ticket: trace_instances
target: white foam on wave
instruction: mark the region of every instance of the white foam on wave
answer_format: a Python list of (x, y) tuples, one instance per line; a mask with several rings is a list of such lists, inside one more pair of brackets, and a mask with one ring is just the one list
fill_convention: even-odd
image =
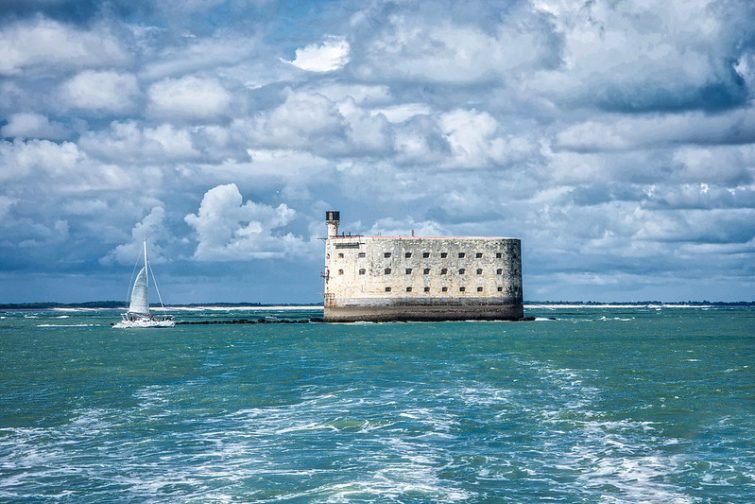
[(429, 427), (429, 432), (436, 433), (446, 433), (452, 430), (458, 424), (458, 420), (454, 415), (425, 407), (417, 407), (402, 411), (399, 416), (413, 421), (414, 423)]
[[(96, 308), (72, 307), (55, 307), (50, 310), (54, 312), (88, 312), (99, 311), (102, 309)], [(105, 309), (110, 311), (110, 308)]]
[(524, 362), (543, 378), (546, 384), (547, 400), (534, 404), (532, 413), (557, 428), (558, 432), (547, 428), (541, 434), (544, 446), (558, 445), (558, 450), (545, 449), (542, 456), (547, 457), (556, 452), (558, 458), (552, 463), (553, 467), (574, 473), (576, 480), (570, 493), (584, 496), (587, 500), (623, 504), (639, 502), (665, 502), (684, 504), (694, 501), (678, 486), (669, 482), (669, 477), (684, 471), (685, 458), (681, 455), (668, 455), (667, 446), (677, 440), (664, 438), (653, 423), (628, 419), (605, 419), (605, 413), (596, 408), (603, 393), (601, 389), (590, 384), (592, 375), (600, 372), (555, 367), (549, 363)]
[(86, 323), (70, 324), (60, 324), (47, 323), (43, 324), (37, 324), (36, 327), (40, 327), (51, 328), (56, 327), (56, 328), (79, 327), (94, 327), (99, 325), (97, 324)]
[(510, 403), (511, 391), (487, 384), (481, 383), (461, 384), (458, 393), (461, 400), (468, 406), (482, 406), (486, 407)]
[(681, 303), (662, 303), (658, 304), (654, 303), (640, 304), (624, 303), (626, 304), (596, 304), (565, 303), (561, 304), (524, 304), (524, 307), (528, 309), (619, 309), (651, 309), (674, 308), (680, 308), (687, 309), (691, 308), (698, 309), (710, 309), (713, 305), (704, 305)]
[[(565, 464), (579, 472), (577, 482), (585, 489), (601, 493), (601, 502), (622, 503), (651, 502), (690, 503), (693, 499), (677, 486), (665, 481), (669, 475), (683, 471), (684, 458), (680, 455), (667, 455), (662, 448), (674, 440), (664, 440), (659, 437), (652, 423), (627, 420), (613, 421), (591, 420), (583, 423), (576, 442), (569, 453), (565, 455)], [(605, 488), (614, 488), (613, 492), (606, 494)]]
[(68, 489), (58, 490), (54, 486), (66, 488), (65, 482), (70, 480), (71, 476), (97, 478), (102, 468), (101, 460), (92, 463), (91, 450), (94, 445), (100, 446), (103, 434), (112, 424), (109, 419), (112, 413), (101, 409), (86, 409), (73, 412), (73, 417), (69, 422), (48, 427), (21, 427), (0, 429), (0, 453), (4, 454), (0, 462), (0, 473), (8, 470), (16, 473), (0, 478), (0, 497), (11, 499), (27, 498), (42, 495), (63, 498), (74, 494)]
[[(692, 497), (684, 494), (681, 489), (672, 484), (663, 482), (665, 476), (679, 469), (681, 465), (682, 456), (664, 456), (656, 454), (646, 455), (631, 455), (623, 455), (599, 456), (592, 461), (590, 468), (583, 470), (578, 479), (587, 489), (593, 488), (603, 492), (601, 502), (624, 503), (651, 502), (660, 502), (678, 504), (687, 504), (695, 501)], [(606, 487), (614, 487), (618, 492), (612, 495), (606, 495), (604, 491)], [(596, 454), (588, 454), (592, 458)]]
[(370, 477), (360, 477), (345, 483), (330, 484), (318, 490), (326, 495), (328, 502), (343, 502), (383, 500), (400, 502), (403, 498), (419, 499), (431, 502), (450, 502), (467, 501), (473, 498), (474, 494), (458, 487), (441, 478), (440, 473), (452, 463), (452, 457), (445, 451), (415, 438), (411, 439), (396, 436), (377, 440), (383, 447), (377, 455), (381, 461), (378, 467)]

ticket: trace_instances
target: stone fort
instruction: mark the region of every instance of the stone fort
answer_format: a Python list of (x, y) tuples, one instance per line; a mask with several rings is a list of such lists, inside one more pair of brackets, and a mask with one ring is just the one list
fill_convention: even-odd
[(328, 233), (325, 245), (324, 296), (324, 320), (332, 322), (373, 321), (489, 320), (523, 320), (523, 303), (521, 261), (521, 243), (519, 239), (498, 237), (363, 236), (339, 233), (340, 215), (339, 211), (327, 211), (326, 218)]

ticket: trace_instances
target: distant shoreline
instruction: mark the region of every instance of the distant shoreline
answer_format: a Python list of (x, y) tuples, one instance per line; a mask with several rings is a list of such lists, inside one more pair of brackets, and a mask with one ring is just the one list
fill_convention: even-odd
[[(629, 301), (615, 302), (580, 301), (526, 301), (524, 305), (526, 309), (556, 307), (564, 308), (575, 307), (612, 308), (645, 306), (654, 307), (660, 306), (673, 307), (734, 306), (755, 306), (755, 301), (738, 301), (732, 302), (710, 301), (643, 301), (633, 302)], [(209, 302), (211, 303), (193, 303), (165, 305), (165, 309), (185, 309), (189, 310), (208, 309), (244, 309), (255, 310), (276, 309), (280, 310), (291, 309), (309, 309), (322, 307), (322, 303), (277, 303), (273, 304), (251, 303)], [(26, 303), (0, 303), (0, 310), (80, 309), (106, 309), (121, 310), (126, 308), (126, 303), (114, 301), (92, 301), (94, 302), (71, 303), (44, 302)], [(152, 306), (159, 311), (160, 306)]]

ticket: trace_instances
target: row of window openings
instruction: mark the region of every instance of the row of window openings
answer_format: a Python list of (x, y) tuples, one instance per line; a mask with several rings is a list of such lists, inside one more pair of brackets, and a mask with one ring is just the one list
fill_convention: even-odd
[[(384, 258), (388, 258), (392, 257), (392, 252), (384, 252)], [(366, 252), (359, 252), (357, 257), (362, 258), (366, 257)], [(406, 252), (404, 255), (405, 258), (411, 258), (413, 254), (412, 252)], [(423, 252), (422, 255), (423, 258), (429, 258), (431, 253), (427, 252)], [(462, 252), (458, 253), (458, 258), (465, 258), (466, 254), (467, 253)], [(441, 252), (440, 255), (441, 258), (447, 258), (448, 254), (447, 252)], [(479, 252), (475, 254), (475, 258), (482, 258), (483, 254)], [(502, 257), (502, 253), (498, 252), (500, 253), (496, 253), (496, 258), (500, 259)], [(340, 258), (344, 258), (344, 253), (339, 253), (338, 256)]]
[[(392, 273), (392, 268), (384, 268), (384, 274), (388, 275)], [(448, 269), (443, 267), (440, 271), (440, 275), (444, 275), (448, 273)], [(406, 268), (404, 273), (408, 275), (412, 274), (413, 268)], [(362, 275), (366, 274), (366, 270), (362, 268), (358, 270), (358, 274)], [(466, 270), (462, 268), (458, 270), (458, 274), (462, 275), (466, 274)], [(426, 268), (423, 270), (423, 274), (427, 275), (430, 274), (430, 268)], [(504, 272), (500, 268), (496, 270), (496, 275), (500, 275)], [(477, 269), (476, 272), (477, 275), (482, 275), (483, 271), (482, 269)], [(340, 275), (344, 275), (344, 270), (339, 268), (338, 273)]]
[[(441, 292), (448, 292), (448, 287), (445, 286), (441, 288)], [(467, 288), (463, 286), (459, 288), (459, 292), (465, 292)], [(424, 293), (430, 293), (430, 287), (424, 287)], [(393, 288), (389, 287), (385, 287), (385, 292), (391, 292)], [(414, 288), (410, 287), (406, 287), (406, 292), (412, 292)], [(483, 287), (477, 287), (477, 292), (483, 292)], [(497, 289), (498, 292), (502, 292), (504, 288), (499, 286)]]

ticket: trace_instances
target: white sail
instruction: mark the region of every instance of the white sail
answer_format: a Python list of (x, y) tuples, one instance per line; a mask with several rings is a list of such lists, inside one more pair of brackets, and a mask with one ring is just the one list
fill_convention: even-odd
[(129, 312), (140, 314), (149, 314), (148, 286), (147, 279), (147, 271), (145, 265), (139, 272), (133, 286), (130, 299)]
[[(150, 314), (148, 292), (149, 277), (150, 271), (147, 255), (147, 245), (145, 240), (144, 245), (144, 266), (137, 275), (131, 291), (129, 308), (127, 313), (122, 314), (122, 319), (120, 322), (113, 324), (113, 328), (139, 328), (174, 327), (175, 323), (171, 315), (156, 317)], [(160, 294), (155, 281), (155, 289), (159, 298)], [(162, 298), (160, 302), (162, 307)]]

